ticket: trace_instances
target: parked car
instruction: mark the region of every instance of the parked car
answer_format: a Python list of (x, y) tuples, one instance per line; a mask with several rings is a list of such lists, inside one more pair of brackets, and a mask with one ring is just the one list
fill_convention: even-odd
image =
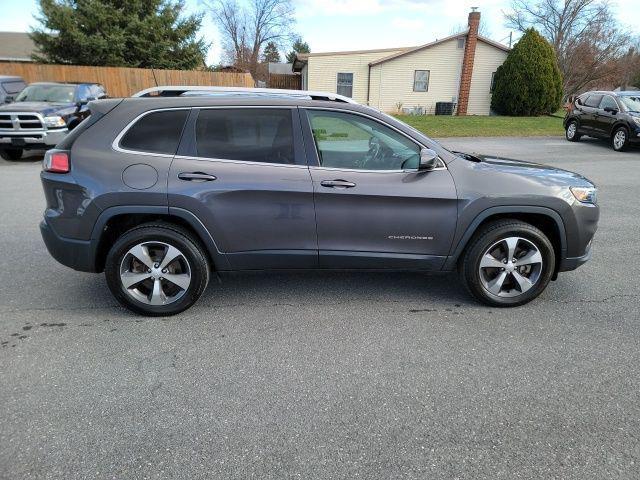
[(539, 295), (559, 272), (575, 269), (589, 259), (599, 216), (594, 183), (577, 174), (533, 163), (452, 152), (397, 119), (338, 95), (314, 92), (216, 91), (189, 95), (190, 87), (183, 87), (184, 96), (103, 100), (90, 103), (92, 115), (44, 157), (42, 177), (47, 206), (40, 229), (50, 254), (63, 264), (80, 271), (105, 272), (110, 292), (127, 308), (145, 315), (173, 315), (191, 306), (202, 294), (213, 271), (281, 269), (377, 269), (433, 271), (458, 270), (470, 293), (489, 306), (508, 307), (525, 304)]
[(52, 148), (58, 143), (85, 118), (90, 114), (87, 105), (89, 101), (107, 97), (104, 89), (100, 84), (86, 83), (33, 83), (22, 90), (11, 104), (0, 106), (0, 155), (7, 160), (19, 160), (24, 150)]
[(10, 103), (14, 100), (15, 96), (21, 92), (26, 86), (26, 84), (22, 77), (16, 76), (8, 76), (0, 75), (0, 104)]
[(580, 140), (583, 135), (609, 140), (614, 150), (623, 151), (633, 144), (640, 145), (640, 92), (631, 92), (594, 91), (579, 95), (565, 116), (564, 123), (567, 140), (575, 142)]

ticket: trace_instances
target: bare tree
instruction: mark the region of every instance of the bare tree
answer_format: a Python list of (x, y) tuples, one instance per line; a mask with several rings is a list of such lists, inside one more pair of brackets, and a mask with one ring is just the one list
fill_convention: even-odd
[(539, 0), (535, 2), (528, 0), (512, 0), (511, 11), (505, 14), (507, 26), (522, 31), (532, 27), (538, 30), (554, 47), (564, 79), (564, 91), (567, 96), (587, 88), (615, 83), (615, 78), (620, 75), (620, 61), (629, 49), (630, 35), (618, 23), (613, 16), (609, 0)]
[(272, 42), (278, 46), (286, 44), (294, 37), (293, 26), (295, 22), (294, 15), (294, 10), (291, 0), (253, 0), (240, 4), (235, 0), (209, 0), (207, 4), (220, 30), (224, 54), (235, 66), (248, 70), (256, 79), (260, 72), (259, 63), (260, 55), (268, 43)]

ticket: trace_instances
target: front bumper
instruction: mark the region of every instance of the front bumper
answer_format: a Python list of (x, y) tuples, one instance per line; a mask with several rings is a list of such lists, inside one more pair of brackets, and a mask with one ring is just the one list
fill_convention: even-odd
[(591, 259), (592, 255), (592, 249), (590, 244), (588, 248), (584, 255), (577, 257), (566, 257), (561, 260), (558, 270), (560, 272), (571, 271), (576, 269)]
[(49, 253), (60, 263), (75, 270), (90, 272), (96, 272), (94, 250), (91, 241), (87, 241), (65, 238), (58, 235), (44, 219), (40, 224), (40, 229), (42, 237)]
[(68, 133), (68, 129), (64, 129), (48, 130), (41, 130), (25, 132), (0, 132), (0, 148), (7, 148), (5, 147), (28, 149), (45, 149), (53, 147), (63, 140)]

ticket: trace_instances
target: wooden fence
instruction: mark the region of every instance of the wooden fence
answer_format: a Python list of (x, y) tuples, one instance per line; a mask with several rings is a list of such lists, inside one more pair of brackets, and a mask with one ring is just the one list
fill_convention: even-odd
[(301, 90), (301, 75), (275, 74), (269, 74), (267, 85), (270, 88), (288, 89), (295, 90)]
[(158, 85), (193, 85), (218, 86), (254, 87), (254, 81), (250, 73), (167, 70), (115, 67), (103, 67), (83, 66), (40, 64), (20, 62), (0, 62), (0, 75), (18, 75), (25, 79), (26, 83), (47, 81), (62, 82), (86, 82), (102, 84), (110, 97), (124, 97), (129, 96), (138, 91)]

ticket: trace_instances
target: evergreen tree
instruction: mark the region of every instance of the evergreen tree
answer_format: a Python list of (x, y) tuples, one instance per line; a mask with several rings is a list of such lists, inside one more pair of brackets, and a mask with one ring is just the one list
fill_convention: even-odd
[(496, 71), (491, 107), (497, 112), (504, 115), (525, 116), (532, 116), (553, 113), (559, 109), (563, 95), (562, 78), (553, 48), (537, 31), (531, 28), (527, 30), (523, 36), (513, 48), (505, 61)]
[(281, 62), (281, 57), (277, 45), (272, 41), (267, 43), (263, 53), (263, 62), (267, 63), (271, 62), (273, 63), (277, 63)]
[(297, 53), (310, 53), (309, 45), (300, 38), (297, 38), (293, 44), (292, 49), (286, 56), (287, 63), (293, 63), (295, 59)]
[(30, 34), (40, 51), (33, 57), (35, 61), (47, 63), (63, 63), (79, 65), (114, 66), (173, 69), (192, 69), (203, 65), (208, 47), (202, 38), (196, 37), (202, 22), (202, 15), (183, 16), (184, 0), (40, 0), (39, 26)]

